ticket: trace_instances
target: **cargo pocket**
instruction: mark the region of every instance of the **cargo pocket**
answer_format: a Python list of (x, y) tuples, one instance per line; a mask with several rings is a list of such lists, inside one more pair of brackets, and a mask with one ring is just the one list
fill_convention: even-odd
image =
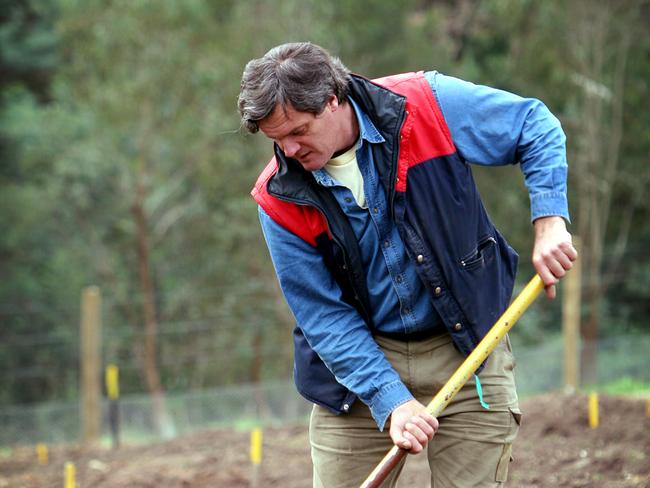
[(517, 426), (517, 429), (521, 424), (522, 417), (522, 413), (519, 408), (513, 407), (509, 407), (509, 411), (510, 411)]
[(509, 407), (509, 411), (511, 415), (510, 424), (509, 435), (504, 442), (512, 444), (515, 440), (518, 434), (521, 423), (522, 418), (522, 414), (517, 405), (513, 407)]
[(512, 444), (508, 444), (504, 444), (502, 454), (499, 460), (496, 471), (495, 482), (507, 482), (509, 464), (511, 460), (512, 450)]
[(509, 463), (513, 461), (512, 452), (512, 443), (518, 432), (522, 417), (521, 411), (515, 407), (509, 407), (509, 410), (512, 416), (511, 431), (508, 441), (511, 441), (504, 444), (502, 452), (498, 462), (495, 477), (496, 482), (507, 482)]

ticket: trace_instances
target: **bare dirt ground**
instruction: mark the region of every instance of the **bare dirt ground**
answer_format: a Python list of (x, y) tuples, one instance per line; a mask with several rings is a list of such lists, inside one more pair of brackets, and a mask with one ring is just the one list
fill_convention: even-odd
[[(646, 413), (646, 400), (606, 396), (600, 398), (600, 426), (594, 430), (588, 426), (587, 398), (583, 395), (548, 394), (523, 401), (524, 420), (515, 447), (507, 486), (539, 488), (554, 487), (643, 487), (650, 488), (650, 418)], [(16, 449), (10, 458), (0, 459), (0, 488), (62, 487), (65, 461), (73, 461), (77, 469), (77, 487), (122, 487), (155, 488), (220, 487), (234, 488), (251, 486), (253, 472), (249, 462), (249, 433), (230, 430), (219, 430), (184, 436), (169, 442), (146, 446), (126, 446), (116, 450), (99, 450), (85, 451), (72, 447), (52, 447), (50, 453), (50, 463), (46, 466), (39, 466), (33, 449)], [(311, 486), (311, 468), (306, 428), (302, 426), (269, 429), (264, 430), (263, 459), (256, 487), (306, 488)], [(429, 487), (428, 467), (423, 456), (411, 456), (399, 482), (400, 487)]]

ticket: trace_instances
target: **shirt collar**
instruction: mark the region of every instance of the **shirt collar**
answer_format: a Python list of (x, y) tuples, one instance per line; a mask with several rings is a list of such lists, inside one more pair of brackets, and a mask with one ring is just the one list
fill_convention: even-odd
[(381, 143), (386, 141), (376, 128), (368, 116), (350, 96), (348, 99), (354, 109), (357, 119), (359, 127), (361, 140), (365, 140), (371, 143)]

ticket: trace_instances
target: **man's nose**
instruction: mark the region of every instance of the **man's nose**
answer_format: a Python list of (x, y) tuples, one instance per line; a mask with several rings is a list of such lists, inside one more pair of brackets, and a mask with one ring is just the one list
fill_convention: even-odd
[(298, 152), (300, 148), (300, 144), (295, 141), (290, 139), (286, 139), (283, 143), (283, 150), (286, 156), (289, 157), (294, 157)]

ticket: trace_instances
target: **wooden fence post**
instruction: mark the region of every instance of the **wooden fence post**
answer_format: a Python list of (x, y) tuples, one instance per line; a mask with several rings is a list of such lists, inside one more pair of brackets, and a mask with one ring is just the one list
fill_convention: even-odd
[[(580, 332), (581, 310), (581, 288), (582, 284), (581, 275), (581, 262), (579, 257), (573, 264), (572, 268), (567, 274), (563, 281), (562, 314), (562, 324), (564, 343), (564, 382), (566, 390), (576, 391), (580, 384)], [(574, 236), (574, 245), (580, 253), (580, 242), (578, 237)]]
[(98, 441), (101, 433), (101, 305), (100, 289), (94, 286), (83, 288), (81, 302), (80, 358), (81, 380), (80, 386), (82, 434), (82, 445), (88, 446)]

